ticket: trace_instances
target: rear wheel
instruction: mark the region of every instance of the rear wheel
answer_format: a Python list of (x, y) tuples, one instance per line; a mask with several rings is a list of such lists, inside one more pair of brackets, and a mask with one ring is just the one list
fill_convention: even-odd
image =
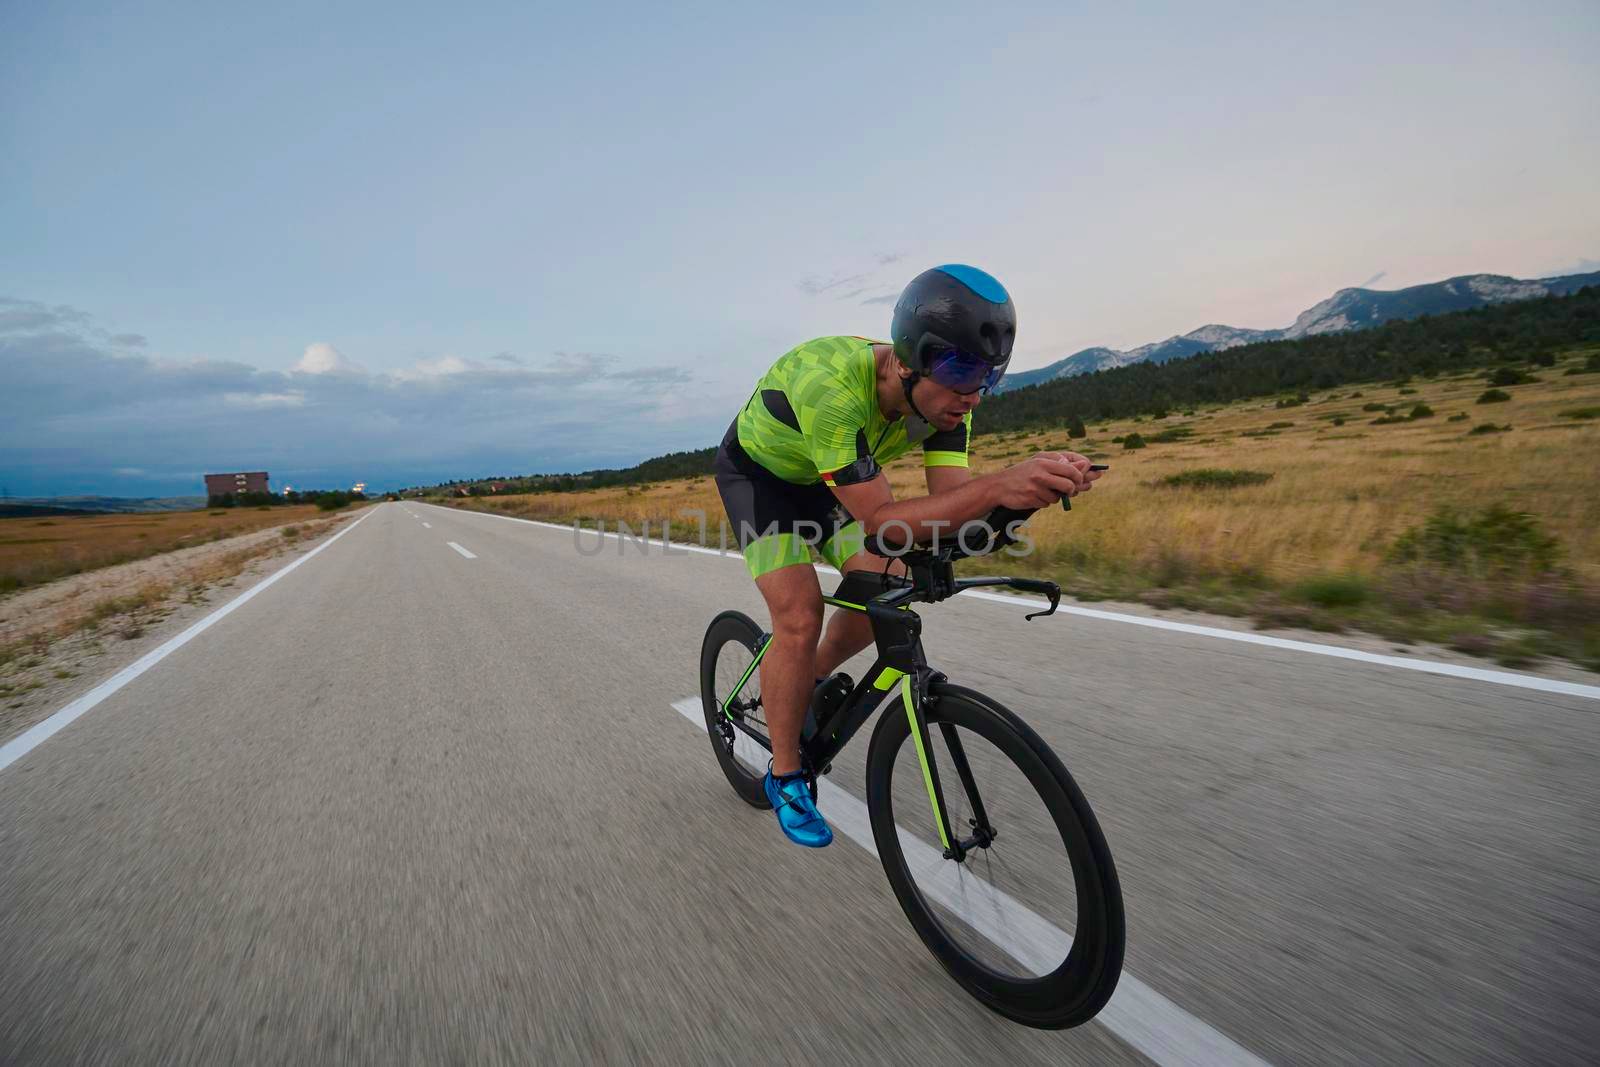
[[(770, 808), (763, 786), (771, 751), (762, 743), (769, 737), (762, 700), (759, 667), (752, 669), (765, 635), (752, 619), (737, 611), (725, 611), (713, 620), (704, 638), (701, 657), (701, 687), (704, 715), (713, 750), (721, 768), (738, 795), (752, 806), (763, 809)], [(813, 779), (809, 784), (812, 799), (817, 797), (818, 786)], [(757, 741), (749, 732), (757, 733), (763, 741)]]
[(1089, 805), (1060, 761), (1034, 732), (1000, 705), (972, 691), (936, 682), (925, 704), (930, 750), (954, 833), (966, 851), (958, 862), (938, 835), (920, 758), (901, 701), (885, 705), (868, 756), (867, 797), (873, 833), (883, 866), (905, 914), (927, 947), (962, 987), (999, 1014), (1034, 1027), (1054, 1029), (1077, 1026), (1091, 1019), (1110, 998), (1120, 976), (1124, 947), (1124, 921), (1120, 889), (1111, 855)]

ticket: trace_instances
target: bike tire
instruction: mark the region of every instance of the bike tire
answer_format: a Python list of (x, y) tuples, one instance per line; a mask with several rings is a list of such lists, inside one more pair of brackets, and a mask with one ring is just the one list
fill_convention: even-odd
[[(964, 745), (981, 739), (987, 767), (1004, 772), (1008, 804), (1020, 813), (1006, 825), (990, 815), (997, 831), (990, 874), (1010, 872), (999, 864), (999, 845), (1013, 825), (1025, 838), (1009, 856), (1029, 858), (1036, 851), (1053, 856), (1030, 899), (1065, 898), (1067, 877), (1059, 858), (1069, 859), (1073, 910), (1070, 926), (1038, 925), (1038, 917), (1001, 885), (982, 882), (978, 850), (971, 851), (970, 867), (940, 856), (940, 846), (908, 846), (920, 860), (919, 871), (908, 862), (895, 812), (895, 768), (904, 746), (912, 753), (900, 770), (917, 779), (901, 783), (900, 828), (917, 819), (926, 828), (933, 820), (907, 718), (898, 701), (885, 707), (870, 744), (866, 782), (870, 823), (883, 867), (904, 913), (922, 941), (955, 980), (981, 1003), (1007, 1018), (1039, 1029), (1063, 1029), (1087, 1023), (1109, 1000), (1120, 976), (1125, 946), (1125, 922), (1120, 888), (1111, 854), (1091, 808), (1057, 755), (1023, 722), (999, 704), (971, 690), (936, 682), (923, 706), (935, 759), (942, 743), (948, 767), (949, 748), (941, 723), (955, 728)], [(961, 915), (969, 898), (1012, 907), (1028, 937), (1017, 938), (980, 908)], [(958, 775), (940, 768), (941, 787), (949, 808), (968, 802)], [(1017, 964), (1026, 955), (1053, 961), (1052, 948), (1064, 953), (1059, 966)], [(1004, 952), (993, 947), (1008, 938), (1023, 947)], [(1011, 961), (1005, 968), (990, 962), (998, 957)], [(1035, 936), (1040, 930), (1057, 931), (1042, 939)], [(1058, 936), (1070, 935), (1070, 949)], [(990, 806), (1002, 798), (984, 797)]]

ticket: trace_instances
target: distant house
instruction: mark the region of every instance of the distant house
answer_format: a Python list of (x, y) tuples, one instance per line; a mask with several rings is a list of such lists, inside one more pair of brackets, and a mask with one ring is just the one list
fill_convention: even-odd
[(269, 493), (268, 473), (264, 471), (217, 474), (206, 474), (204, 478), (208, 497), (215, 497), (248, 493)]

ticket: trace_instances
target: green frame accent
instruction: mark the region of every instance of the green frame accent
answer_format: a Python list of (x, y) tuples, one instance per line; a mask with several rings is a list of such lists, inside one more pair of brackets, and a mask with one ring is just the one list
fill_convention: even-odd
[(760, 663), (772, 642), (772, 634), (764, 635), (761, 646), (758, 650), (737, 684), (723, 703), (720, 709), (727, 720), (732, 721), (732, 717), (728, 712), (728, 707), (739, 694), (751, 675)]
[(905, 676), (905, 672), (891, 667), (886, 667), (873, 682), (874, 689), (886, 692), (898, 681)]
[(912, 693), (912, 679), (907, 675), (902, 681), (902, 696), (924, 780), (941, 843), (947, 851), (952, 847), (945, 829), (947, 820), (942, 808), (938, 791), (935, 785), (927, 753), (922, 740), (922, 731), (916, 711), (916, 706)]

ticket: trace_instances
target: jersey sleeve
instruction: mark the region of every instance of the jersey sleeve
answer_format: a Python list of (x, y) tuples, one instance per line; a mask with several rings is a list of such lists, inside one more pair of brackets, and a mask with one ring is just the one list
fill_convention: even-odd
[(961, 425), (949, 431), (937, 431), (922, 442), (925, 468), (943, 466), (965, 468), (969, 466), (968, 451), (972, 417), (970, 410), (964, 417)]
[(868, 415), (863, 401), (850, 390), (838, 387), (818, 398), (810, 413), (810, 425), (805, 428), (808, 449), (822, 481), (830, 487), (868, 482), (880, 474), (880, 467), (872, 455), (865, 431)]

